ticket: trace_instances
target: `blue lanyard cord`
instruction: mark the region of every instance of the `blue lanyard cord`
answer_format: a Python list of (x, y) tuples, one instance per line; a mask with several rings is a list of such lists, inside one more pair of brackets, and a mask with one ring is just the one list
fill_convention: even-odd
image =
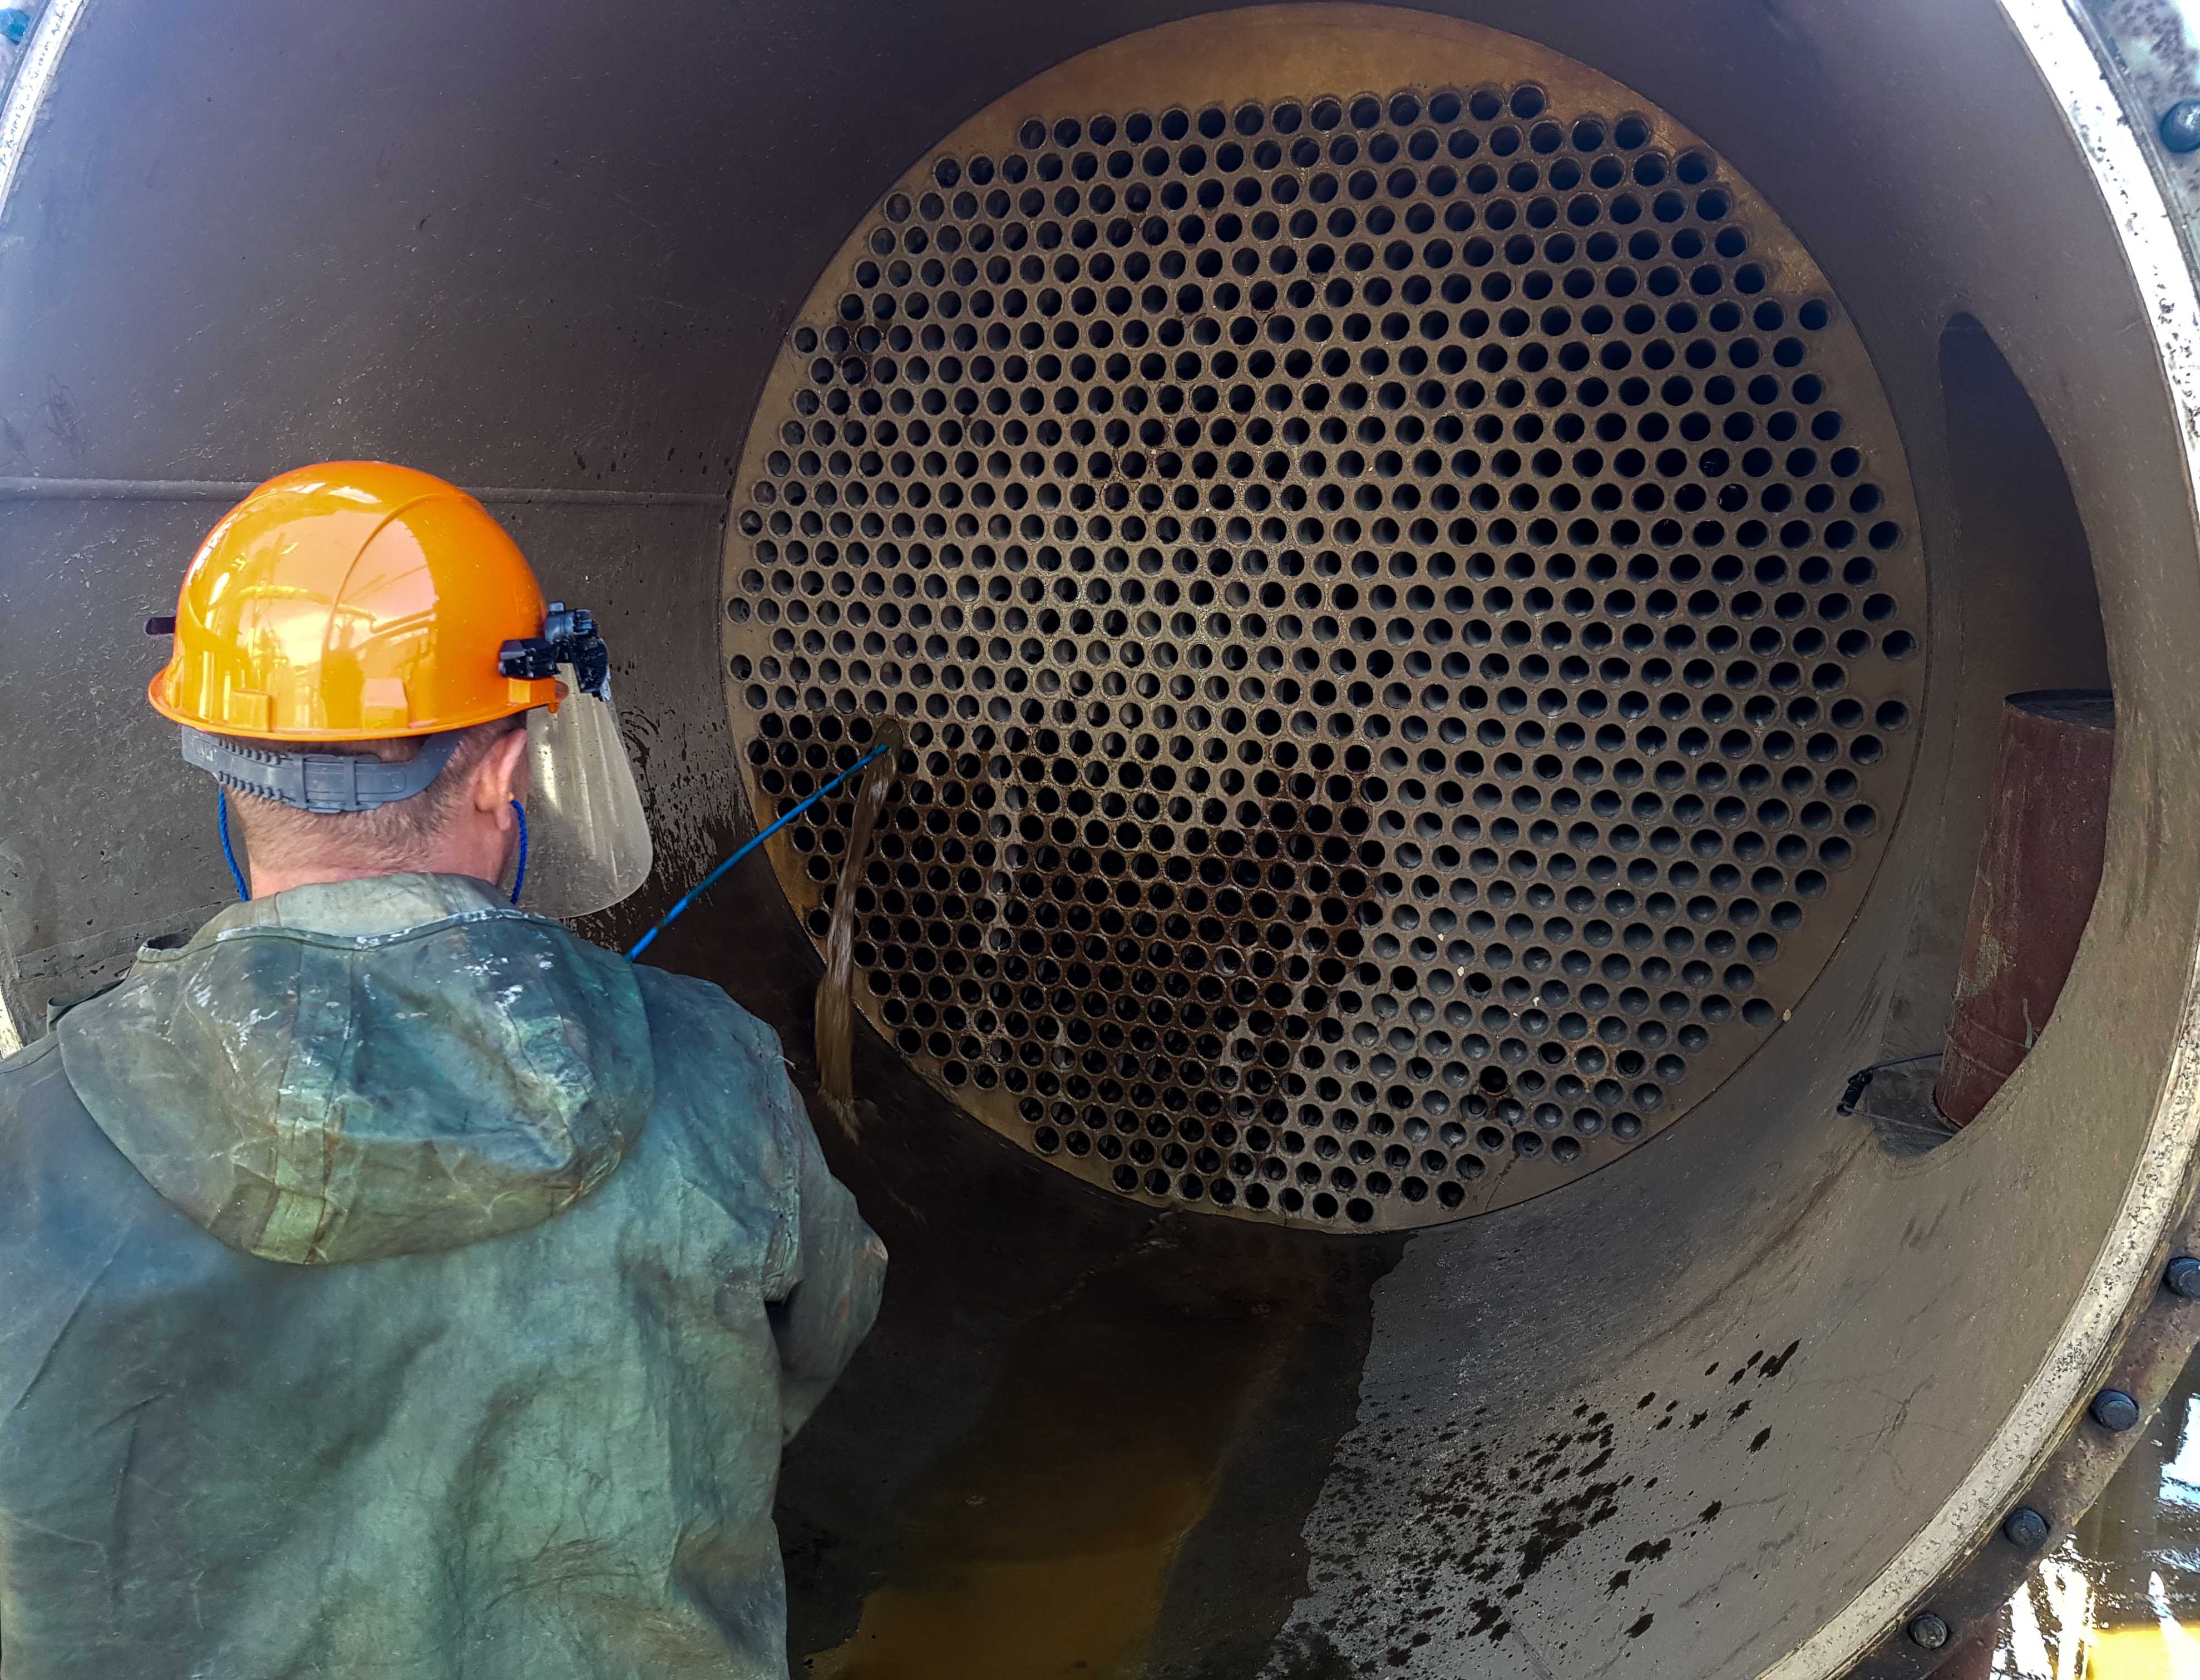
[[(217, 785), (217, 816), (223, 855), (241, 901), (249, 901), (250, 895), (245, 878), (236, 858), (231, 834), (225, 791)], [(518, 825), (518, 856), (511, 901), (515, 906), (518, 903), (526, 871), (529, 843), (525, 814), (518, 801), (511, 802)]]
[(629, 960), (637, 960), (660, 933), (706, 891), (760, 844), (891, 750), (891, 743), (882, 741), (733, 852), (668, 910), (664, 916), (625, 953)]
[(518, 855), (514, 882), (510, 895), (510, 901), (515, 907), (518, 905), (525, 878), (529, 849), (528, 827), (524, 810), (520, 802), (516, 799), (509, 802), (518, 824)]
[(240, 901), (249, 901), (251, 895), (244, 876), (238, 864), (232, 846), (225, 789), (217, 784), (218, 824), (223, 854), (234, 883)]

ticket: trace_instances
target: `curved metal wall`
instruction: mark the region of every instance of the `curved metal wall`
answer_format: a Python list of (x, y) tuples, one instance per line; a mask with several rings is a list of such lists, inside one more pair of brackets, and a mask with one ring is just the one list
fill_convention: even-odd
[[(2067, 1524), (2115, 1455), (2081, 1407), (2111, 1377), (2142, 1392), (2198, 1328), (2151, 1292), (2191, 1171), (2188, 1022), (2200, 883), (2188, 627), (2200, 621), (2184, 391), (2195, 310), (2176, 231), (2086, 45), (2059, 8), (1949, 6), (1459, 8), (1609, 73), (1688, 123), (1760, 190), (1823, 269), (1880, 373), (1915, 476), (1934, 627), (1915, 791), (1852, 929), (1778, 1036), (1664, 1138), (1560, 1193), (1413, 1237), (1343, 1238), (1257, 1228), (1113, 1200), (971, 1126), (874, 1037), (857, 1045), (858, 1111), (827, 1142), (897, 1256), (886, 1318), (840, 1392), (790, 1454), (784, 1503), (799, 1648), (835, 1672), (1026, 1671), (1035, 1650), (1156, 1675), (1254, 1672), (1835, 1674), (1858, 1659), (1898, 1673), (1934, 1659), (1900, 1630), (1928, 1597), (1961, 1630), (2022, 1555), (1996, 1530), (2020, 1498)], [(560, 594), (600, 603), (658, 835), (658, 874), (620, 925), (655, 910), (747, 825), (720, 680), (720, 544), (742, 433), (799, 300), (884, 188), (970, 114), (1060, 59), (1193, 9), (655, 5), (618, 16), (401, 3), (357, 20), (253, 0), (195, 9), (188, 29), (129, 0), (87, 0), (16, 89), (0, 125), (14, 184), (0, 215), (0, 729), (15, 754), (0, 865), (0, 986), (18, 1019), (219, 900), (210, 812), (142, 704), (143, 619), (231, 487), (308, 457), (389, 454), (483, 487)], [(2123, 735), (2106, 880), (2063, 1004), (2020, 1076), (1969, 1132), (1924, 1156), (1896, 1155), (1835, 1102), (1852, 1070), (1938, 1035), (2002, 693), (2099, 679), (2100, 644), (2068, 621), (2071, 556), (1981, 545), (1965, 523), (1940, 370), (1941, 330), (1959, 312), (1992, 335), (2061, 457), (2090, 548)], [(658, 946), (665, 960), (723, 981), (804, 1055), (816, 956), (769, 872), (757, 866)]]

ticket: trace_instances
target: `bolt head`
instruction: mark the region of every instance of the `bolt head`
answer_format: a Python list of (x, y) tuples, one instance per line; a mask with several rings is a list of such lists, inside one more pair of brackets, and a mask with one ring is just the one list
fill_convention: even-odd
[(2200, 1299), (2200, 1259), (2191, 1256), (2180, 1256), (2172, 1260), (2166, 1269), (2164, 1279), (2165, 1286), (2176, 1295), (2187, 1299)]
[(2189, 99), (2178, 102), (2163, 113), (2159, 121), (2159, 131), (2162, 144), (2172, 152), (2180, 154), (2200, 150), (2200, 100)]
[(2020, 1507), (2011, 1513), (2003, 1525), (2004, 1535), (2012, 1544), (2027, 1552), (2036, 1551), (2045, 1545), (2050, 1535), (2051, 1525), (2042, 1514), (2028, 1508)]
[(1911, 1620), (1906, 1628), (1907, 1636), (1914, 1643), (1925, 1649), (1936, 1650), (1944, 1647), (1951, 1636), (1949, 1625), (1938, 1615), (1928, 1612), (1921, 1614)]
[(2115, 1432), (2123, 1432), (2133, 1427), (2140, 1421), (2140, 1409), (2133, 1397), (2121, 1390), (2104, 1389), (2096, 1396), (2089, 1409), (2091, 1416), (2100, 1426)]

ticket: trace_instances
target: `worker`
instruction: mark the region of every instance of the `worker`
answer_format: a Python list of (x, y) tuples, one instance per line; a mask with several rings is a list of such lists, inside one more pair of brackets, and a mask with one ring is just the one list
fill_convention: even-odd
[(358, 461), (302, 468), (261, 485), (217, 524), (190, 564), (151, 699), (241, 827), (249, 895), (188, 938), (147, 947), (120, 983), (59, 1013), (51, 1032), (0, 1069), (0, 1655), (8, 1680), (391, 1680), (785, 1676), (785, 1587), (771, 1510), (782, 1444), (815, 1409), (875, 1316), (886, 1254), (822, 1158), (773, 1035), (712, 985), (626, 961), (537, 913), (601, 908), (647, 872), (647, 834), (611, 709), (606, 650), (590, 615), (547, 603), (521, 551), (477, 501), (423, 472)]

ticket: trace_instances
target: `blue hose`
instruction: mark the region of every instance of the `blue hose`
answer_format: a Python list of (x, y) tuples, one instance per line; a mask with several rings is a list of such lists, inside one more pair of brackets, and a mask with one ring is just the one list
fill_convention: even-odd
[(698, 898), (768, 838), (890, 750), (891, 744), (883, 740), (724, 859), (676, 903), (625, 953), (629, 960), (636, 960), (664, 929)]
[[(889, 743), (880, 743), (724, 859), (676, 903), (624, 954), (635, 961), (670, 924), (723, 877), (769, 837), (891, 750)], [(233, 850), (225, 791), (217, 787), (218, 824), (223, 854), (241, 901), (249, 901), (251, 895)], [(512, 803), (519, 825), (519, 850), (511, 901), (517, 906), (525, 878), (529, 843), (525, 814), (518, 801)]]

